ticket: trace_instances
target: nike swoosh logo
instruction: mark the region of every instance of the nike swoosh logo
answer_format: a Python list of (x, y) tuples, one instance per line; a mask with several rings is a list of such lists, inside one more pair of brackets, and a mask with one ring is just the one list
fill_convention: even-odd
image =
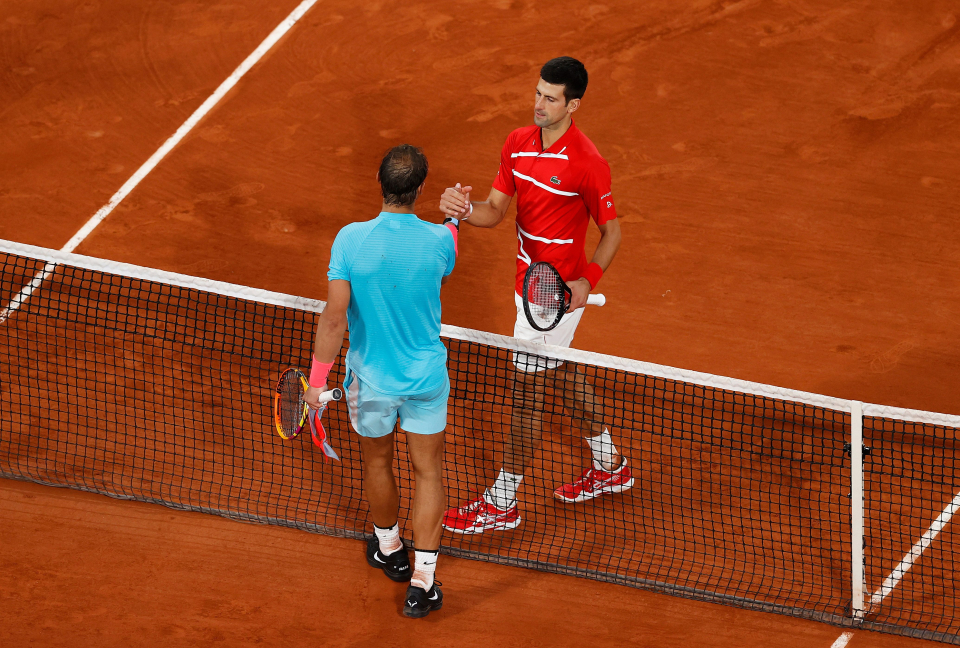
[(385, 560), (384, 562), (380, 557), (379, 553), (375, 553), (374, 557), (375, 561), (376, 561), (382, 564), (385, 564)]
[(439, 595), (435, 592), (433, 596), (429, 597), (429, 600), (433, 601), (438, 599)]

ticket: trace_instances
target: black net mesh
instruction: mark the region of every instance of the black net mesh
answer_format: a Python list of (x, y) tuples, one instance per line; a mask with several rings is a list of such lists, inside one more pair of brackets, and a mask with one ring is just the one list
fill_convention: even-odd
[(868, 605), (865, 626), (898, 626), (890, 629), (898, 633), (960, 644), (960, 621), (955, 614), (959, 602), (960, 535), (952, 516), (960, 506), (960, 442), (955, 428), (869, 417), (864, 418), (863, 444), (870, 452), (864, 456), (865, 546), (865, 580)]
[[(472, 535), (443, 534), (444, 553), (597, 579), (694, 598), (824, 620), (841, 625), (851, 625), (850, 504), (849, 413), (587, 364), (567, 362), (551, 373), (519, 374), (514, 370), (513, 351), (476, 341), (446, 338), (452, 387), (444, 474), (451, 507), (476, 498), (493, 482), (507, 454), (533, 457), (517, 495), (521, 523), (516, 529)], [(0, 475), (346, 537), (365, 537), (372, 531), (361, 487), (361, 457), (344, 402), (330, 405), (324, 420), (341, 462), (326, 463), (306, 433), (286, 442), (273, 431), (272, 398), (280, 371), (309, 363), (316, 313), (61, 264), (0, 327)], [(878, 583), (954, 495), (954, 430), (924, 430), (876, 420), (865, 433), (869, 446), (867, 505), (880, 498), (868, 520), (868, 583)], [(904, 581), (867, 620), (880, 629), (955, 632), (951, 530), (947, 528), (910, 574), (918, 583)], [(593, 462), (584, 439), (608, 428), (635, 479), (629, 491), (572, 504), (556, 500), (554, 490), (578, 478)], [(43, 261), (3, 254), (0, 299), (5, 304), (44, 267)], [(411, 477), (403, 433), (397, 435), (402, 537), (410, 540)], [(336, 362), (329, 384), (342, 382), (342, 362)]]

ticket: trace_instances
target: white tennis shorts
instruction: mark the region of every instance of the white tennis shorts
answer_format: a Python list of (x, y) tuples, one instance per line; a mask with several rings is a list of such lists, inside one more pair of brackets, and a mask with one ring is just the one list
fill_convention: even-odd
[[(515, 293), (515, 300), (517, 311), (514, 334), (517, 339), (532, 341), (537, 343), (567, 347), (571, 345), (576, 329), (583, 314), (583, 308), (564, 314), (559, 324), (553, 329), (549, 331), (538, 331), (531, 326), (526, 317), (523, 307), (522, 297)], [(535, 372), (553, 369), (561, 365), (564, 361), (551, 358), (536, 356), (520, 352), (513, 352), (513, 362), (518, 370), (526, 372)]]

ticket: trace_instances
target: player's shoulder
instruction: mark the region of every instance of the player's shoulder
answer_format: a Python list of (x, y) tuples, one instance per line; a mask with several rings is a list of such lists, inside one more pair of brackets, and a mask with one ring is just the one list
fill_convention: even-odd
[(606, 163), (598, 148), (588, 136), (581, 130), (577, 129), (575, 145), (578, 152), (583, 161), (594, 162), (600, 161)]
[(408, 231), (414, 236), (407, 239), (405, 245), (418, 249), (423, 253), (437, 252), (443, 255), (455, 252), (455, 245), (450, 229), (444, 225), (430, 222), (416, 217)]
[(371, 219), (373, 220), (351, 222), (340, 229), (337, 235), (337, 238), (346, 240), (361, 235), (365, 235), (374, 229), (376, 225), (376, 219)]
[(358, 221), (350, 223), (341, 228), (337, 234), (334, 241), (333, 247), (356, 249), (364, 242), (377, 225), (377, 219), (373, 219), (366, 221)]
[(451, 236), (449, 228), (442, 224), (438, 224), (423, 220), (418, 217), (417, 221), (423, 231), (425, 236), (429, 236), (439, 241), (446, 241), (447, 238)]
[(539, 129), (536, 125), (528, 125), (514, 130), (509, 134), (506, 141), (507, 145), (516, 148), (523, 146), (527, 139), (531, 139), (531, 144), (535, 142)]

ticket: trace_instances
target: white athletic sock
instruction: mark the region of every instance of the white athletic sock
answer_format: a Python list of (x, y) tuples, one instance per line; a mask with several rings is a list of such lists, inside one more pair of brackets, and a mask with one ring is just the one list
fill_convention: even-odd
[(501, 469), (500, 473), (493, 484), (484, 492), (484, 500), (501, 510), (506, 510), (515, 504), (516, 494), (524, 475), (516, 475)]
[(608, 429), (604, 428), (603, 432), (599, 436), (584, 438), (591, 449), (594, 458), (604, 471), (616, 471), (622, 464), (622, 459), (619, 463), (614, 459), (618, 454), (617, 450), (613, 443)]
[(436, 566), (439, 551), (429, 551), (415, 550), (415, 566), (413, 575), (410, 582), (412, 586), (420, 587), (426, 591), (429, 591), (433, 585)]
[(386, 528), (382, 528), (374, 525), (376, 535), (378, 539), (380, 552), (385, 556), (389, 556), (402, 548), (402, 543), (400, 539), (398, 523), (390, 527)]

